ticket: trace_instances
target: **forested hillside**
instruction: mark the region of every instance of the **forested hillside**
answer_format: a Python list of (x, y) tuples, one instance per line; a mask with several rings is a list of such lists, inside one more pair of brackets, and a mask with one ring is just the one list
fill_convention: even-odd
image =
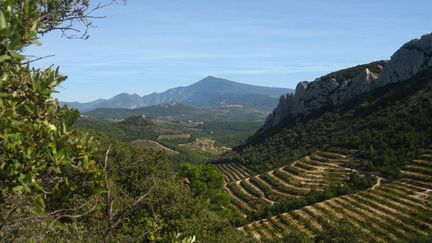
[(264, 171), (285, 164), (313, 151), (330, 146), (337, 146), (360, 150), (360, 156), (370, 161), (362, 166), (362, 170), (379, 171), (388, 176), (397, 177), (399, 173), (399, 168), (410, 161), (419, 154), (419, 149), (430, 147), (432, 140), (432, 87), (432, 70), (427, 70), (406, 81), (386, 86), (356, 98), (340, 107), (330, 109), (320, 110), (300, 120), (285, 120), (280, 127), (272, 131), (273, 135), (255, 137), (243, 146), (237, 148), (235, 153), (230, 154), (226, 159), (239, 162), (258, 171)]
[[(231, 220), (244, 234), (263, 242), (331, 242), (335, 240), (341, 242), (430, 242), (432, 223), (430, 219), (432, 211), (430, 203), (432, 186), (431, 182), (432, 104), (432, 68), (428, 67), (404, 81), (391, 82), (382, 87), (369, 85), (380, 79), (368, 70), (359, 75), (362, 66), (333, 73), (315, 81), (297, 90), (296, 95), (281, 100), (281, 104), (270, 117), (270, 121), (278, 121), (277, 126), (265, 126), (243, 145), (226, 154), (217, 167), (225, 175), (226, 189), (234, 199), (229, 206), (238, 215)], [(328, 102), (335, 92), (346, 93), (358, 80), (363, 80), (372, 91), (362, 93), (341, 104)], [(335, 85), (337, 78), (346, 79), (343, 86)], [(294, 105), (303, 105), (308, 109), (298, 110)], [(288, 112), (284, 119), (280, 120), (283, 111)], [(402, 47), (408, 49), (413, 41)], [(421, 39), (430, 40), (430, 35)], [(375, 71), (380, 71), (382, 67), (378, 67)]]
[(133, 116), (139, 116), (144, 115), (151, 118), (161, 118), (183, 120), (217, 121), (235, 121), (239, 122), (250, 121), (248, 122), (257, 121), (263, 121), (268, 113), (254, 110), (249, 110), (234, 106), (211, 108), (201, 108), (175, 103), (168, 104), (151, 106), (133, 109), (124, 109), (102, 108), (83, 113), (85, 115), (96, 118), (113, 120), (124, 119)]

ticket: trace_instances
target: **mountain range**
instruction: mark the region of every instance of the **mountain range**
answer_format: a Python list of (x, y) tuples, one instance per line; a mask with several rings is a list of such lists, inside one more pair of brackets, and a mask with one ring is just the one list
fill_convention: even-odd
[(199, 107), (211, 108), (223, 106), (234, 106), (268, 112), (274, 109), (278, 102), (281, 95), (287, 93), (292, 93), (294, 90), (283, 88), (275, 88), (251, 85), (235, 82), (228, 80), (209, 76), (189, 86), (173, 88), (161, 93), (153, 93), (148, 95), (142, 96), (134, 94), (121, 93), (109, 99), (100, 99), (86, 103), (74, 102), (62, 102), (62, 103), (84, 112), (100, 108), (112, 108), (133, 109), (148, 106), (177, 103)]

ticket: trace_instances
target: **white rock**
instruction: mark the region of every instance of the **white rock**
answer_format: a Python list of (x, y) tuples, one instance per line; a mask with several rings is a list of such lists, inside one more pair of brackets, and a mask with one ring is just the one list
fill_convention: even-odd
[(267, 119), (264, 125), (258, 132), (258, 134), (262, 133), (273, 127), (277, 126), (284, 120), (288, 118), (295, 118), (301, 116), (306, 116), (310, 114), (314, 111), (324, 107), (339, 106), (363, 93), (369, 92), (376, 88), (384, 86), (388, 84), (407, 80), (420, 72), (432, 67), (432, 34), (428, 34), (419, 39), (413, 40), (403, 46), (392, 56), (390, 61), (384, 67), (378, 66), (381, 71), (380, 74), (374, 73), (367, 68), (356, 77), (352, 79), (344, 80), (335, 80), (334, 78), (324, 79), (317, 79), (312, 82), (303, 81), (297, 84), (295, 95), (283, 95), (278, 106)]
[(386, 85), (390, 83), (394, 83), (406, 80), (412, 77), (418, 73), (431, 67), (432, 67), (432, 34), (428, 34), (421, 37), (421, 39), (416, 39), (409, 42), (403, 46), (395, 53), (393, 55), (388, 63), (382, 71), (380, 79), (376, 83), (376, 87), (381, 87)]

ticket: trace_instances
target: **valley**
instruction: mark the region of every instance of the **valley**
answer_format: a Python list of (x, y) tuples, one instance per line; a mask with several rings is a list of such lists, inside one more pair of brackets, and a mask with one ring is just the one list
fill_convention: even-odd
[(253, 111), (236, 107), (200, 108), (178, 104), (168, 104), (164, 105), (146, 107), (135, 109), (98, 109), (84, 113), (75, 124), (76, 128), (103, 134), (117, 138), (125, 142), (137, 144), (145, 148), (155, 148), (159, 151), (166, 151), (171, 159), (199, 162), (207, 162), (217, 158), (234, 147), (243, 143), (261, 126), (267, 114), (263, 112)]

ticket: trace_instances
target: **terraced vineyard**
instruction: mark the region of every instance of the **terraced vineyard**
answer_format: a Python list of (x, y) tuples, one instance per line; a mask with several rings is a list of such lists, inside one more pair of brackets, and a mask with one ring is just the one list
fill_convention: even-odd
[(406, 240), (409, 235), (428, 235), (432, 229), (432, 151), (428, 151), (403, 169), (404, 178), (389, 183), (381, 184), (368, 190), (354, 194), (338, 197), (279, 215), (252, 223), (239, 228), (242, 232), (259, 240), (280, 238), (291, 231), (301, 231), (312, 238), (321, 231), (325, 220), (346, 219), (359, 230), (363, 232), (370, 242), (386, 242), (400, 240)]
[(351, 170), (342, 166), (349, 163), (356, 163), (347, 153), (319, 151), (310, 156), (307, 156), (286, 166), (262, 174), (256, 175), (246, 169), (242, 166), (234, 164), (221, 164), (217, 166), (225, 176), (227, 182), (226, 187), (233, 199), (231, 207), (243, 215), (247, 215), (267, 205), (272, 205), (277, 202), (283, 200), (297, 199), (305, 196), (313, 190), (320, 191), (339, 182), (347, 180)]
[(253, 172), (247, 168), (239, 164), (229, 163), (231, 164), (218, 164), (216, 165), (219, 170), (223, 173), (226, 183), (228, 183), (241, 180), (252, 176), (257, 173)]

